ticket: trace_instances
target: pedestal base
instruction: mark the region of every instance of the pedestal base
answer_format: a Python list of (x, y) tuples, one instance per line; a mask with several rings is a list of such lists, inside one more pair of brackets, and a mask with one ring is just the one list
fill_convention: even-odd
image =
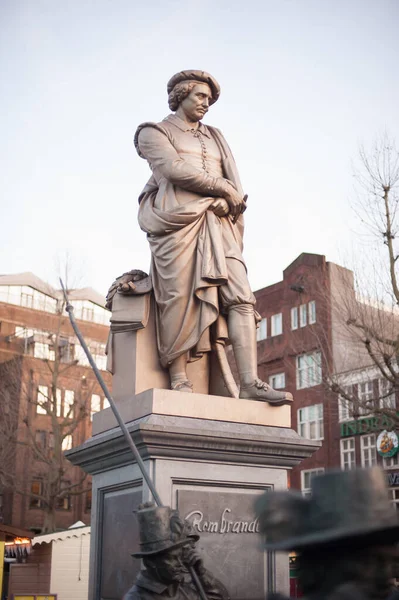
[[(287, 488), (287, 471), (317, 450), (319, 443), (301, 439), (289, 426), (290, 407), (271, 407), (263, 403), (160, 390), (148, 390), (120, 409), (128, 422), (128, 429), (140, 452), (160, 496), (165, 504), (178, 508), (182, 517), (187, 517), (201, 536), (198, 547), (205, 564), (226, 586), (233, 600), (259, 600), (273, 589), (288, 593), (288, 556), (265, 554), (262, 550), (253, 508), (254, 499), (265, 490)], [(91, 566), (89, 599), (120, 599), (134, 581), (141, 562), (129, 556), (139, 547), (137, 524), (133, 511), (142, 502), (152, 499), (119, 428), (112, 428), (113, 415), (104, 410), (94, 422), (96, 434), (81, 446), (68, 452), (68, 459), (93, 475), (92, 535)], [(270, 423), (255, 424), (256, 419), (266, 421)]]

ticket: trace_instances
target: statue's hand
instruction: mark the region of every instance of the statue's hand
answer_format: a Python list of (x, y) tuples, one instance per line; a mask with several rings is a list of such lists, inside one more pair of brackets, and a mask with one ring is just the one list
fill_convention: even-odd
[(114, 295), (118, 292), (125, 294), (134, 294), (136, 287), (134, 283), (148, 277), (146, 273), (140, 270), (132, 270), (124, 274), (116, 279), (108, 291), (106, 299), (106, 308), (112, 311), (112, 302)]
[(235, 221), (243, 210), (245, 202), (244, 199), (238, 191), (230, 184), (227, 187), (225, 194), (225, 198), (230, 208), (230, 213)]
[(230, 211), (229, 206), (227, 202), (224, 198), (216, 198), (214, 202), (212, 204), (210, 208), (215, 214), (216, 216), (221, 217), (225, 216), (230, 213), (228, 212)]

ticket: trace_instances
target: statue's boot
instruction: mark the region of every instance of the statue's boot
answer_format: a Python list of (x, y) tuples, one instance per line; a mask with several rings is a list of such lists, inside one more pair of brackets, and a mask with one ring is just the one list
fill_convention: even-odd
[(187, 356), (188, 355), (184, 354), (175, 359), (169, 368), (169, 371), (171, 383), (171, 389), (177, 391), (188, 393), (193, 393), (193, 386), (190, 380), (188, 379), (186, 370), (187, 366)]
[(267, 402), (272, 405), (277, 405), (290, 404), (293, 399), (292, 394), (288, 392), (275, 390), (269, 385), (258, 378), (257, 369), (257, 353), (256, 326), (253, 306), (249, 304), (233, 305), (229, 311), (228, 322), (229, 332), (229, 336), (232, 343), (237, 367), (240, 379), (240, 398)]

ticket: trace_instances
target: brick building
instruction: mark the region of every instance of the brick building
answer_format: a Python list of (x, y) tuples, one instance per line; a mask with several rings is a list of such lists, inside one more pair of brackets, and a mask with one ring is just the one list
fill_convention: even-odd
[[(107, 401), (97, 383), (84, 353), (73, 333), (66, 313), (59, 314), (61, 294), (31, 273), (0, 276), (0, 373), (1, 415), (4, 427), (16, 428), (17, 444), (6, 457), (9, 462), (9, 469), (18, 484), (20, 493), (0, 482), (0, 514), (4, 523), (39, 532), (43, 525), (45, 513), (41, 496), (46, 477), (43, 471), (45, 463), (39, 460), (40, 453), (47, 458), (53, 456), (58, 446), (55, 437), (62, 431), (62, 451), (80, 444), (91, 435), (91, 415), (106, 406)], [(104, 307), (105, 299), (91, 288), (70, 291), (70, 298), (79, 326), (106, 381), (110, 386), (111, 376), (105, 372), (106, 365), (105, 348), (108, 332), (109, 313)], [(68, 494), (58, 500), (55, 512), (56, 529), (63, 529), (78, 521), (89, 522), (91, 503), (90, 482), (85, 481), (83, 494)], [(67, 469), (64, 474), (65, 486), (71, 486), (79, 482), (84, 472), (67, 462)], [(47, 400), (54, 397), (53, 410), (49, 410)], [(54, 420), (65, 425), (62, 430), (54, 425)], [(0, 426), (0, 435), (5, 435)]]
[[(396, 394), (369, 358), (363, 344), (349, 332), (346, 322), (349, 309), (360, 309), (377, 314), (380, 322), (383, 311), (362, 303), (356, 298), (352, 271), (326, 261), (325, 256), (303, 253), (283, 271), (283, 280), (255, 292), (257, 307), (262, 319), (258, 332), (258, 359), (260, 376), (277, 389), (286, 389), (293, 393), (292, 426), (301, 436), (322, 442), (321, 448), (292, 471), (291, 486), (307, 494), (312, 476), (328, 468), (350, 468), (380, 464), (387, 470), (393, 500), (399, 500), (399, 453), (389, 458), (382, 458), (377, 451), (377, 439), (381, 431), (395, 429)], [(340, 388), (356, 400), (350, 402), (341, 395), (331, 391), (331, 381), (339, 381)], [(365, 402), (378, 402), (378, 409), (374, 415)], [(392, 319), (392, 313), (387, 313), (385, 321)]]

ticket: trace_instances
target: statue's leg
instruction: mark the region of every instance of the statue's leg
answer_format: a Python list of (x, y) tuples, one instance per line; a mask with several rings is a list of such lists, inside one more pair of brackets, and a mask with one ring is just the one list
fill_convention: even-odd
[(256, 326), (254, 312), (254, 308), (252, 304), (236, 304), (229, 307), (228, 314), (228, 323), (229, 337), (232, 343), (235, 358), (240, 379), (240, 398), (250, 399), (264, 401), (277, 405), (284, 404), (292, 401), (292, 395), (288, 392), (282, 392), (275, 390), (266, 383), (261, 381), (258, 377), (257, 370), (257, 353)]
[(187, 366), (187, 354), (185, 353), (179, 357), (174, 360), (169, 366), (169, 372), (171, 383), (171, 389), (177, 391), (188, 392), (192, 392), (193, 388), (192, 384), (188, 379), (186, 370)]

